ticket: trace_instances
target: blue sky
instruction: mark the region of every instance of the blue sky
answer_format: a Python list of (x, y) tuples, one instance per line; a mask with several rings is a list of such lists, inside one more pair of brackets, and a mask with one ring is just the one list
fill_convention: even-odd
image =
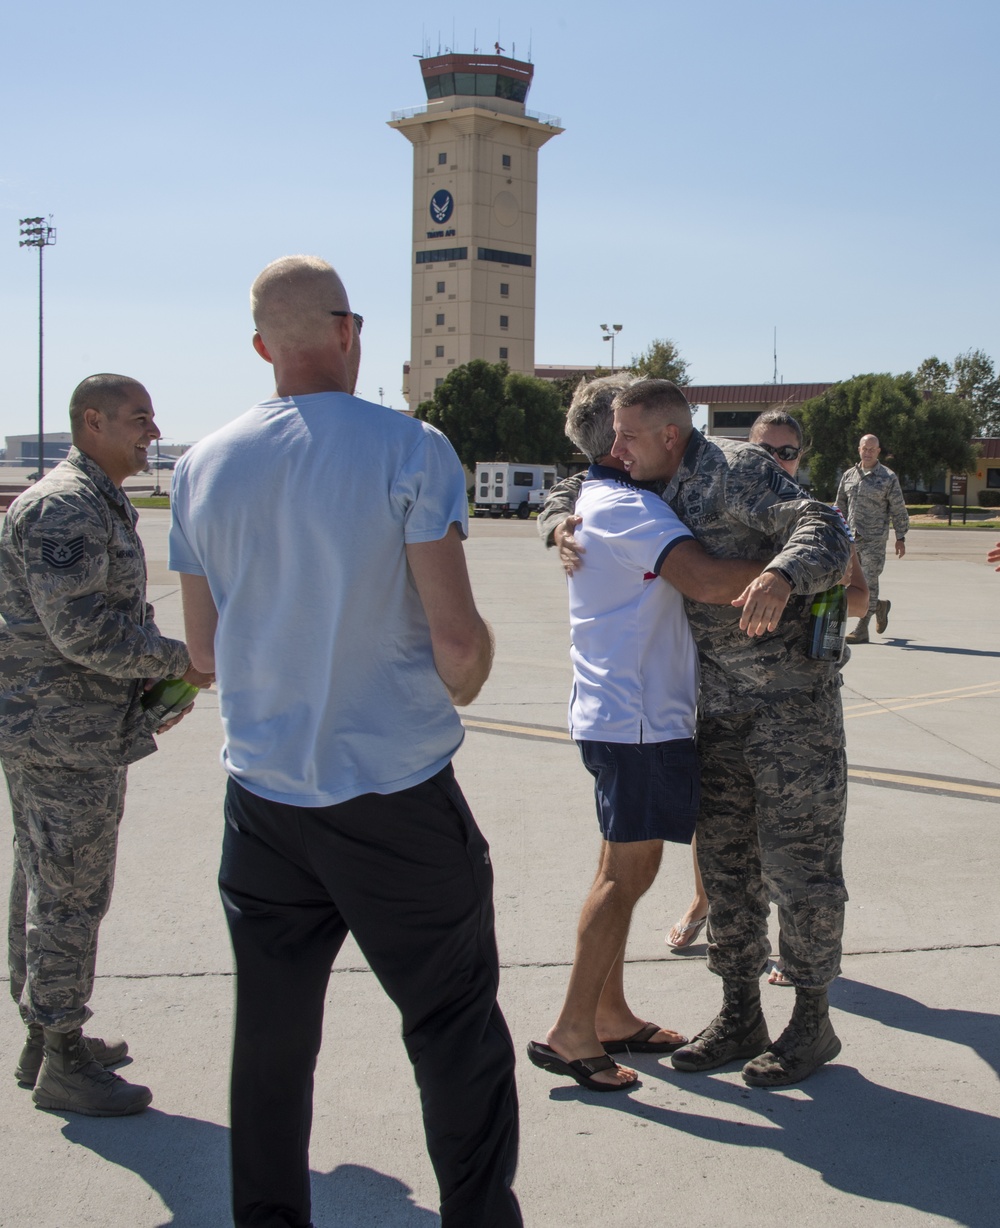
[(977, 0), (698, 0), (540, 7), (515, 0), (497, 11), (463, 4), (433, 12), (392, 0), (371, 6), (182, 0), (165, 7), (96, 0), (85, 6), (60, 2), (7, 11), (0, 93), (7, 122), (0, 165), (0, 315), (6, 385), (0, 435), (31, 432), (36, 416), (37, 255), (17, 247), (19, 216), (53, 213), (59, 243), (46, 252), (46, 425), (63, 430), (69, 393), (80, 378), (98, 369), (133, 373), (149, 387), (166, 439), (183, 442), (202, 436), (271, 392), (268, 370), (249, 348), (248, 286), (264, 263), (282, 254), (314, 251), (336, 264), (366, 322), (359, 394), (400, 406), (401, 365), (409, 351), (411, 146), (385, 124), (392, 112), (424, 101), (416, 54), (423, 46), (489, 49), (495, 40), (536, 64), (528, 108), (559, 116), (566, 131), (540, 151), (537, 362), (607, 363), (599, 323), (620, 321), (619, 361), (661, 335), (675, 339), (699, 383), (766, 382), (772, 375), (772, 329), (777, 326), (779, 375), (787, 382), (838, 379), (869, 370), (911, 370), (925, 357), (980, 347), (1000, 360), (997, 145), (999, 6)]

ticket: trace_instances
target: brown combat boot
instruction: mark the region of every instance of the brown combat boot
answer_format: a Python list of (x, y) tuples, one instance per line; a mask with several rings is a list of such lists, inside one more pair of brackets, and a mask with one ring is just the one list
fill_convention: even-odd
[(679, 1071), (694, 1072), (710, 1070), (735, 1060), (758, 1056), (771, 1044), (761, 1007), (759, 980), (748, 982), (723, 982), (724, 1002), (719, 1015), (701, 1032), (685, 1045), (675, 1051), (671, 1057), (672, 1066)]
[(150, 1090), (144, 1086), (131, 1084), (105, 1068), (92, 1058), (79, 1029), (64, 1033), (45, 1028), (44, 1033), (44, 1059), (33, 1094), (35, 1106), (45, 1109), (74, 1112), (89, 1116), (121, 1116), (139, 1113), (150, 1104), (152, 1097)]
[[(41, 1025), (29, 1024), (27, 1032), (27, 1037), (15, 1070), (15, 1077), (20, 1086), (28, 1088), (34, 1087), (43, 1061), (43, 1030)], [(83, 1043), (88, 1049), (92, 1058), (104, 1067), (112, 1066), (123, 1060), (128, 1054), (128, 1045), (124, 1040), (110, 1043), (96, 1037), (83, 1037)]]
[(858, 644), (870, 642), (868, 626), (872, 615), (867, 613), (864, 617), (860, 618), (854, 631), (845, 637), (845, 641), (850, 644)]
[(883, 635), (887, 628), (889, 612), (891, 607), (891, 600), (877, 600), (875, 613), (876, 623), (876, 632)]
[(796, 1083), (805, 1079), (821, 1065), (834, 1059), (840, 1052), (842, 1047), (829, 1018), (827, 991), (823, 989), (796, 989), (796, 1001), (791, 1020), (781, 1036), (762, 1053), (744, 1066), (742, 1076), (747, 1085), (763, 1087), (778, 1087)]

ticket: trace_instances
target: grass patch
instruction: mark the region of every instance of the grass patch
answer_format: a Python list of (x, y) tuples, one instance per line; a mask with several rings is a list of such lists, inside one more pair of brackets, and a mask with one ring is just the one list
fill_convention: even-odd
[(170, 500), (168, 495), (160, 496), (139, 496), (131, 498), (130, 501), (136, 508), (162, 508), (166, 509), (170, 507)]

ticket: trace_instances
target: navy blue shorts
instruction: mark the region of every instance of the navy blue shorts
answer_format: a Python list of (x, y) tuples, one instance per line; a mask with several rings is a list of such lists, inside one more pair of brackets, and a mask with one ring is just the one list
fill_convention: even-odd
[(694, 834), (700, 799), (700, 779), (699, 760), (694, 739), (682, 739), (658, 743), (622, 744), (587, 741), (578, 742), (584, 764), (594, 777), (598, 821), (604, 840), (616, 842), (632, 842), (657, 839), (689, 845)]

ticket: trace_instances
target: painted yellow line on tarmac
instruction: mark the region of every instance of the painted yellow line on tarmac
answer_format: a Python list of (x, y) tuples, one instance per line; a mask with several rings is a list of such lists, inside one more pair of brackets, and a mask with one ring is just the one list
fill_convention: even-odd
[(957, 794), (1000, 801), (1000, 786), (960, 781), (949, 778), (938, 778), (928, 775), (917, 776), (883, 771), (865, 768), (848, 768), (849, 778), (859, 783), (886, 784), (922, 791), (946, 792), (950, 794)]
[(518, 725), (495, 721), (476, 720), (462, 717), (463, 725), (470, 729), (478, 729), (491, 732), (507, 733), (519, 736), (537, 738), (544, 740), (563, 741), (571, 741), (568, 732), (527, 725)]
[(936, 692), (919, 694), (882, 701), (869, 701), (859, 704), (845, 704), (844, 711), (845, 719), (851, 719), (862, 716), (878, 715), (972, 698), (988, 697), (995, 694), (1000, 694), (1000, 683), (993, 682)]
[[(876, 787), (897, 788), (912, 791), (970, 798), (1000, 803), (1000, 785), (933, 775), (896, 772), (862, 766), (848, 766), (848, 776), (851, 781)], [(539, 741), (571, 743), (568, 732), (547, 727), (489, 719), (463, 718), (463, 724), (467, 729), (501, 735)], [(939, 702), (948, 702), (944, 697)]]

